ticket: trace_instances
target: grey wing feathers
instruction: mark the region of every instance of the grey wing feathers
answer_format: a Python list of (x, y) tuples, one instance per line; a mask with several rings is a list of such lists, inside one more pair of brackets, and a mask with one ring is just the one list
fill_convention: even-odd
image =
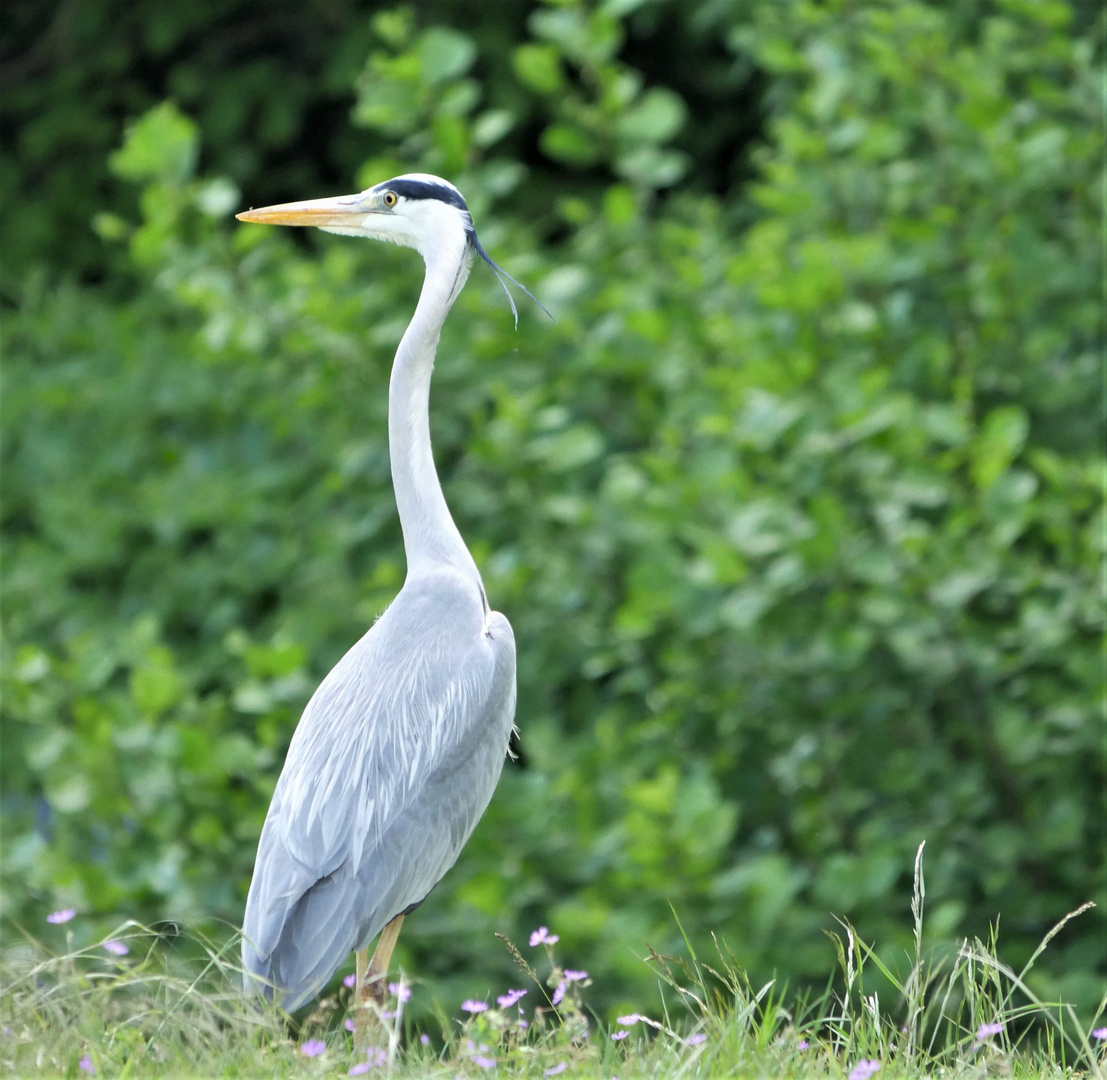
[(408, 585), (373, 629), (344, 657), (316, 691), (296, 731), (262, 833), (245, 917), (243, 953), (248, 979), (276, 989), (289, 1012), (318, 993), (349, 952), (366, 946), (391, 918), (422, 900), (451, 866), (490, 800), (506, 753), (515, 706), (514, 640), (506, 618), (486, 611), (471, 583), (448, 571)]

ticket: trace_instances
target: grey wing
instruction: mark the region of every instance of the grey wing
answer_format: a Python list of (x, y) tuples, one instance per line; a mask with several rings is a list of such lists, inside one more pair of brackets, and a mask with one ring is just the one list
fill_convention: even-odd
[(515, 651), (510, 625), (500, 613), (435, 611), (437, 621), (427, 629), (430, 606), (417, 590), (396, 604), (326, 678), (308, 706), (295, 735), (263, 829), (245, 917), (243, 953), (248, 978), (279, 989), (283, 1006), (290, 1011), (317, 994), (350, 951), (365, 947), (390, 919), (423, 899), (454, 862), (491, 798), (507, 749), (515, 707)]

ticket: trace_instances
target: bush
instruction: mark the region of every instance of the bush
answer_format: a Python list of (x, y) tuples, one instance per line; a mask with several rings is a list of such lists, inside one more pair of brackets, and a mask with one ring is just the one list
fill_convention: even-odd
[[(899, 956), (912, 853), (926, 839), (934, 935), (979, 934), (1000, 913), (1016, 967), (1054, 921), (1104, 886), (1099, 742), (1102, 502), (1097, 394), (1098, 306), (1093, 294), (1094, 47), (1063, 4), (981, 6), (975, 19), (933, 4), (849, 1), (822, 7), (766, 1), (718, 18), (714, 30), (736, 58), (761, 70), (771, 113), (755, 181), (730, 200), (696, 186), (696, 161), (675, 143), (688, 108), (669, 87), (646, 87), (620, 55), (621, 18), (573, 5), (539, 10), (514, 50), (515, 94), (543, 118), (542, 151), (586, 183), (550, 185), (498, 144), (511, 125), (502, 87), (482, 84), (483, 42), (449, 25), (419, 27), (402, 11), (379, 15), (354, 114), (383, 144), (356, 180), (365, 185), (409, 166), (450, 173), (467, 193), (485, 245), (554, 310), (556, 325), (525, 311), (516, 335), (496, 283), (478, 267), (442, 337), (431, 425), (448, 501), (518, 642), (521, 751), (463, 857), (404, 935), (402, 960), (445, 994), (474, 992), (473, 971), (510, 970), (490, 933), (547, 923), (619, 993), (641, 992), (643, 946), (677, 947), (673, 907), (694, 943), (717, 931), (757, 977), (821, 978), (831, 911), (866, 926), (890, 961)], [(93, 912), (238, 922), (263, 813), (297, 716), (312, 687), (401, 586), (404, 567), (385, 450), (385, 389), (390, 358), (415, 300), (419, 265), (411, 254), (329, 237), (305, 251), (290, 235), (227, 223), (239, 196), (228, 179), (196, 174), (198, 128), (169, 103), (138, 120), (112, 163), (117, 177), (142, 184), (142, 223), (103, 217), (100, 233), (124, 239), (149, 287), (124, 306), (91, 289), (27, 282), (7, 332), (6, 469), (5, 908), (29, 920), (50, 895)], [(1101, 926), (1073, 924), (1038, 967), (1040, 991), (1092, 1005), (1100, 997)]]

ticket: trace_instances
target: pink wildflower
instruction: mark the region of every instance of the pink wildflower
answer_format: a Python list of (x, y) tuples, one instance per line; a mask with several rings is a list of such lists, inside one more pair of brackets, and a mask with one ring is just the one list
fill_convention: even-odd
[(848, 1080), (869, 1080), (875, 1073), (881, 1069), (881, 1063), (876, 1060), (861, 1059), (849, 1074)]

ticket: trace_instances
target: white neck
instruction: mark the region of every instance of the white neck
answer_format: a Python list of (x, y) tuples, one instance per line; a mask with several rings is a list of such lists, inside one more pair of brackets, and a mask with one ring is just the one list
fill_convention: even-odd
[(480, 582), (479, 572), (450, 514), (435, 470), (429, 428), (429, 395), (436, 348), (444, 321), (469, 272), (463, 248), (456, 259), (445, 256), (427, 263), (427, 272), (415, 312), (397, 350), (390, 380), (388, 420), (391, 467), (395, 495), (403, 533), (409, 578), (444, 564), (455, 567)]

